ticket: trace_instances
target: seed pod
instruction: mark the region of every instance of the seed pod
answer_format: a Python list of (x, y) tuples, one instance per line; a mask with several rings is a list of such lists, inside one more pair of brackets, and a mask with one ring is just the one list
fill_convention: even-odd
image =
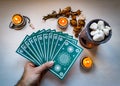
[(81, 11), (79, 10), (75, 11), (77, 12), (72, 12), (71, 15), (79, 16), (81, 13)]
[(71, 27), (72, 26), (74, 27), (77, 26), (77, 20), (70, 20)]
[(76, 33), (80, 33), (82, 31), (79, 30), (77, 31), (73, 31)]
[(82, 28), (81, 26), (77, 26), (76, 28), (75, 26), (73, 30), (75, 34), (75, 37), (78, 37), (79, 33), (81, 32)]
[(61, 12), (61, 14), (64, 14), (71, 11), (71, 7), (68, 7), (64, 8)]
[(76, 26), (78, 27), (74, 27), (74, 30), (81, 30), (83, 28), (80, 26)]
[(76, 20), (76, 16), (75, 15), (71, 15), (72, 19), (72, 20)]
[(75, 33), (75, 34), (76, 39), (79, 35), (79, 33)]
[(78, 25), (84, 27), (85, 25), (85, 20), (79, 19), (78, 21)]
[(66, 12), (68, 13), (65, 13), (65, 17), (69, 18), (70, 14), (71, 16), (70, 12)]
[(78, 11), (76, 12), (78, 16), (82, 13), (81, 12), (80, 10), (76, 10)]

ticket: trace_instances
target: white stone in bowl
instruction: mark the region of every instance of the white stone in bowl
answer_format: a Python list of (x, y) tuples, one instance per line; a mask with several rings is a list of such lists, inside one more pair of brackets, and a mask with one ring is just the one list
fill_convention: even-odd
[(101, 30), (99, 30), (98, 33), (93, 36), (93, 40), (96, 41), (102, 41), (104, 39), (105, 35), (103, 31)]
[(97, 23), (93, 22), (95, 23), (93, 23), (90, 25), (90, 29), (95, 30), (97, 29)]
[(105, 25), (104, 27), (104, 21), (100, 21), (102, 20), (98, 21), (98, 29), (104, 29)]

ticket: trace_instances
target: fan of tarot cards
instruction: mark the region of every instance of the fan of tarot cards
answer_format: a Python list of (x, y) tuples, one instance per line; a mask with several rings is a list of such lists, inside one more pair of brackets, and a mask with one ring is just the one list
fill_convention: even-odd
[(29, 35), (26, 36), (16, 51), (19, 54), (25, 58), (32, 62), (37, 66), (39, 66), (46, 62), (53, 60), (54, 61), (54, 65), (49, 69), (49, 71), (56, 75), (58, 78), (63, 79), (68, 72), (72, 66), (83, 50), (80, 46), (77, 45), (77, 43), (78, 41), (71, 36), (65, 33), (61, 32), (56, 32), (56, 30), (47, 29), (49, 30), (42, 29), (44, 30), (40, 30), (35, 33), (32, 33), (29, 37)]

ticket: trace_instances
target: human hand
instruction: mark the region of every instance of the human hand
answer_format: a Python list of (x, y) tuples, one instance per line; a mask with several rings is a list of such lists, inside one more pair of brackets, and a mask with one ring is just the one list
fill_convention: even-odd
[(20, 81), (18, 82), (16, 86), (39, 86), (41, 81), (43, 77), (46, 73), (48, 68), (49, 68), (55, 63), (52, 61), (48, 62), (47, 62), (41, 65), (42, 66), (35, 67), (35, 65), (30, 62), (27, 63), (24, 68), (24, 72), (22, 77)]

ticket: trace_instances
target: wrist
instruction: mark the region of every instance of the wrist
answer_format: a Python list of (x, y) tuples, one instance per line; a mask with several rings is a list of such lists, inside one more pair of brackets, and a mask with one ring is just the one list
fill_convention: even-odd
[(29, 85), (28, 84), (24, 77), (22, 77), (18, 82), (16, 86), (31, 86)]

